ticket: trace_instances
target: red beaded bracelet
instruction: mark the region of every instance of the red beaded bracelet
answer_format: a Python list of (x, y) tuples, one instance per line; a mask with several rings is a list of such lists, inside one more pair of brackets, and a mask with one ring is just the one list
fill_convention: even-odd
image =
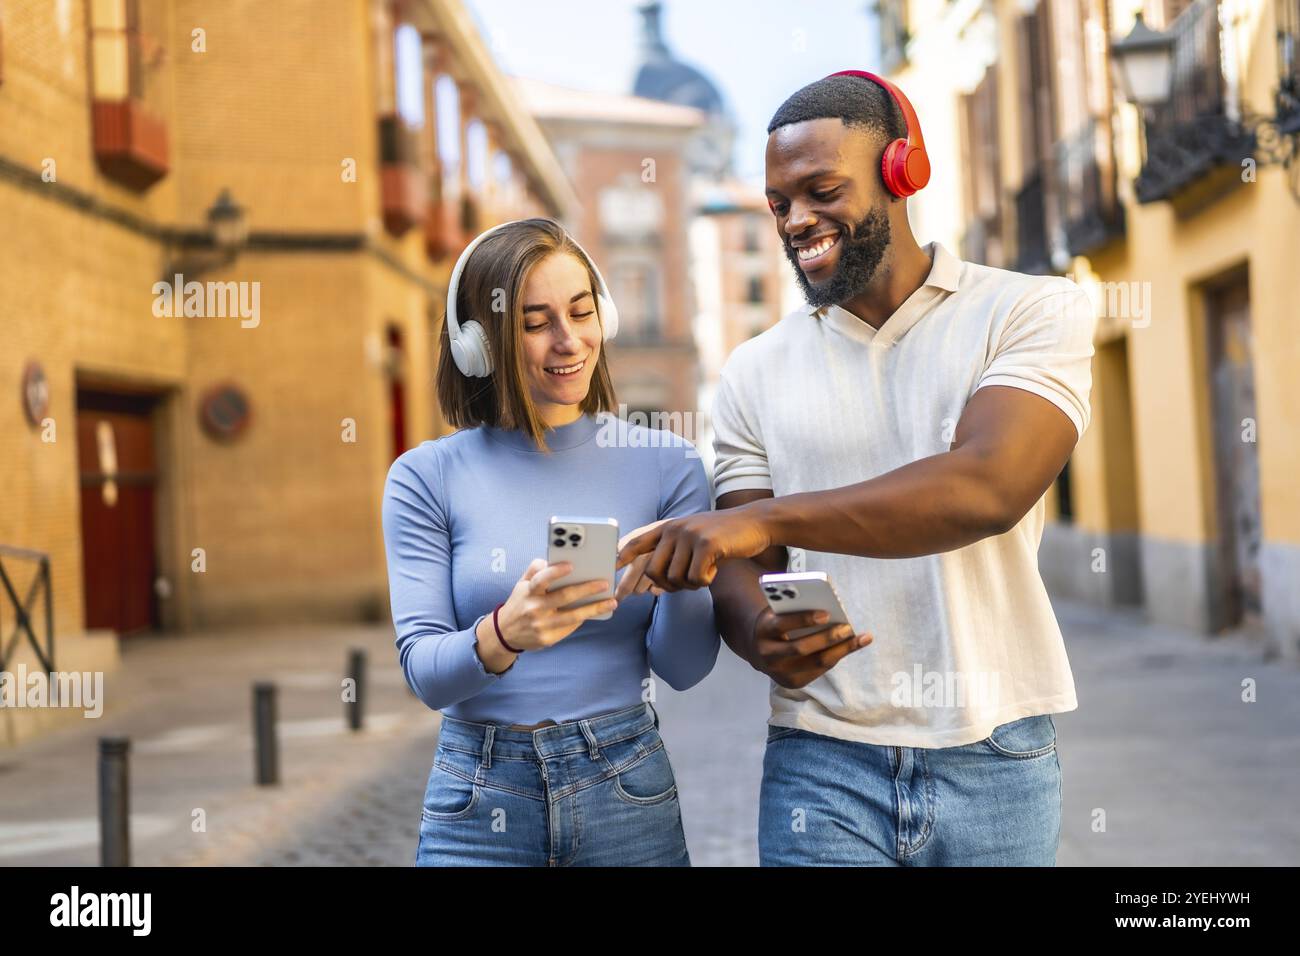
[(497, 605), (493, 612), (493, 622), (497, 637), (504, 648), (513, 653), (518, 654), (524, 653), (522, 649), (517, 649), (510, 645), (504, 638), (500, 629), (498, 621), (498, 613), (504, 603)]

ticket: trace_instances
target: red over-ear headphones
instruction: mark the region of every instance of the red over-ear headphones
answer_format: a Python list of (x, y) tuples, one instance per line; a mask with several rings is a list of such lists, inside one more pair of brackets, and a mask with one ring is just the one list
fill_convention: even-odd
[(885, 149), (882, 159), (882, 173), (885, 185), (891, 193), (899, 197), (910, 196), (925, 186), (929, 181), (931, 170), (929, 158), (926, 152), (918, 118), (911, 104), (901, 90), (889, 81), (869, 72), (854, 70), (845, 70), (834, 73), (829, 76), (855, 76), (869, 80), (884, 88), (893, 98), (902, 112), (907, 130), (907, 139), (895, 139)]

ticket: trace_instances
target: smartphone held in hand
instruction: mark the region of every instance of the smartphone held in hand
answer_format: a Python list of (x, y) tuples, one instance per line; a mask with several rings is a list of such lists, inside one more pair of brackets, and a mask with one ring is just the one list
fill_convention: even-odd
[[(611, 582), (605, 590), (563, 607), (567, 610), (612, 598), (619, 533), (617, 520), (610, 518), (551, 516), (549, 523), (547, 560), (550, 565), (568, 561), (572, 566), (572, 571), (554, 582), (549, 590), (600, 579)], [(613, 612), (593, 617), (592, 620), (609, 620)]]
[(760, 577), (760, 585), (770, 608), (777, 614), (823, 610), (830, 615), (828, 622), (822, 625), (789, 631), (789, 639), (796, 639), (831, 626), (851, 623), (826, 572), (763, 573)]

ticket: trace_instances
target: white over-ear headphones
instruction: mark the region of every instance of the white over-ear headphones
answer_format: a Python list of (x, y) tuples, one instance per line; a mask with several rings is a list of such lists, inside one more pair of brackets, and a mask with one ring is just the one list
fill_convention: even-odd
[[(517, 220), (496, 225), (483, 232), (470, 242), (461, 254), (451, 274), (448, 288), (446, 317), (452, 357), (458, 370), (467, 377), (486, 377), (492, 372), (493, 364), (486, 333), (478, 321), (470, 320), (460, 325), (457, 314), (457, 299), (460, 277), (471, 254), (484, 239), (501, 229), (527, 220)], [(598, 313), (602, 323), (604, 340), (614, 339), (618, 328), (618, 313), (607, 286), (594, 261), (581, 245), (565, 231), (565, 235), (582, 254), (597, 281), (596, 298)]]

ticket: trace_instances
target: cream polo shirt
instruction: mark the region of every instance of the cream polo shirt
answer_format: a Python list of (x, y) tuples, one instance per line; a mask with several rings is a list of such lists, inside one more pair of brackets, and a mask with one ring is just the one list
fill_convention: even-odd
[[(994, 384), (1036, 393), (1062, 409), (1081, 435), (1088, 425), (1095, 314), (1085, 293), (1067, 278), (1024, 275), (961, 261), (935, 242), (925, 248), (933, 262), (928, 278), (877, 330), (841, 308), (801, 309), (736, 349), (725, 363), (713, 412), (716, 495), (744, 489), (771, 489), (776, 496), (849, 486), (949, 449), (957, 422), (976, 389)], [(984, 739), (999, 724), (1029, 716), (1069, 711), (1078, 705), (1060, 630), (1036, 565), (1045, 507), (1041, 498), (1012, 530), (950, 552), (909, 559), (878, 559), (810, 551), (792, 554), (791, 569), (827, 572), (856, 630), (874, 634), (873, 644), (845, 658), (823, 676), (799, 690), (771, 686), (772, 724), (873, 744), (930, 748), (962, 745)]]

